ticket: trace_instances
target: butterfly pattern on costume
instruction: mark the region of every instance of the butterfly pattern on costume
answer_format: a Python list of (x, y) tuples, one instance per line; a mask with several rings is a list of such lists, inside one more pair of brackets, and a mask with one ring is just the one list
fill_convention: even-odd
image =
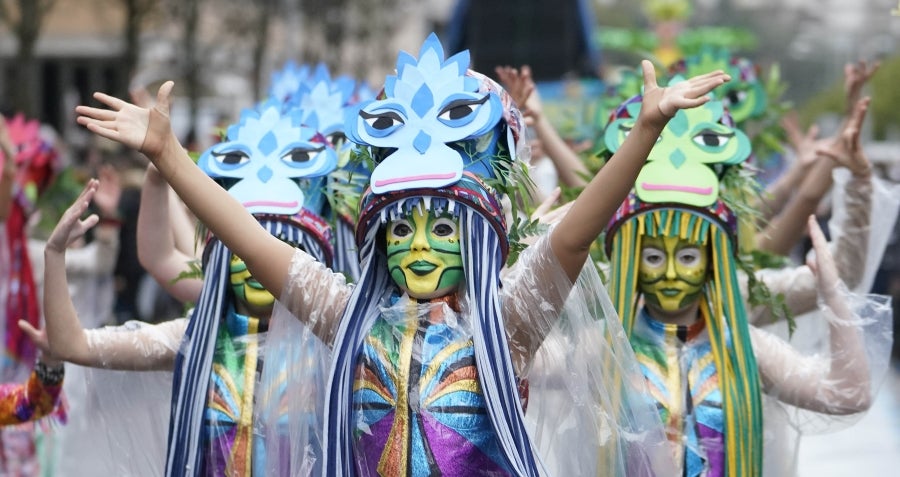
[[(703, 475), (718, 477), (722, 475), (724, 459), (724, 417), (718, 377), (709, 340), (702, 322), (690, 327), (665, 324), (652, 320), (643, 310), (635, 325), (631, 340), (639, 365), (648, 385), (648, 398), (657, 409), (670, 441), (680, 444), (675, 447), (683, 452), (676, 457), (677, 461), (684, 463), (687, 477), (696, 477)], [(690, 363), (689, 368), (684, 370), (684, 363)]]
[(257, 335), (258, 320), (231, 312), (219, 328), (210, 381), (208, 404), (204, 420), (209, 452), (206, 462), (206, 475), (252, 475), (251, 464), (262, 459), (251, 455), (254, 449), (253, 400), (257, 378), (259, 347)]
[(508, 472), (499, 462), (503, 462), (486, 410), (475, 364), (473, 343), (469, 334), (444, 322), (434, 323), (414, 317), (399, 323), (392, 323), (381, 316), (366, 339), (357, 367), (354, 385), (354, 408), (358, 465), (361, 475), (502, 475)]

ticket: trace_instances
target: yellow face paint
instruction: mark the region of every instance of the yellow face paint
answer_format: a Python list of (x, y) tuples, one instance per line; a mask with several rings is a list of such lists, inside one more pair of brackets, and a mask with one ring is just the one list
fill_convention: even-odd
[(251, 275), (244, 262), (237, 255), (232, 255), (230, 266), (230, 283), (236, 299), (245, 304), (248, 309), (253, 310), (265, 310), (272, 307), (275, 300), (273, 295), (267, 290)]
[(389, 222), (386, 234), (388, 268), (392, 279), (413, 298), (426, 299), (444, 296), (456, 291), (463, 278), (462, 260), (460, 251), (458, 222), (448, 215), (434, 216), (433, 214), (415, 209), (408, 218)]
[(653, 237), (643, 236), (639, 269), (639, 285), (648, 305), (657, 307), (667, 312), (674, 312), (682, 310), (696, 302), (700, 296), (708, 274), (708, 253), (705, 247), (674, 237)]

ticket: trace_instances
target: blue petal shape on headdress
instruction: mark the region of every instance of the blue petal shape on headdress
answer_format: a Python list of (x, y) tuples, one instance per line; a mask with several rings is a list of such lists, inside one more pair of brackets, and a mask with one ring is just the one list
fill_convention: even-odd
[(228, 128), (226, 140), (205, 151), (199, 159), (198, 166), (211, 177), (235, 183), (227, 188), (228, 192), (235, 197), (252, 213), (291, 215), (298, 213), (303, 208), (318, 214), (323, 206), (322, 177), (333, 171), (337, 163), (337, 155), (324, 138), (313, 129), (301, 125), (303, 110), (295, 109), (283, 113), (278, 101), (270, 101), (261, 105), (257, 110), (249, 109), (243, 111), (238, 123)]

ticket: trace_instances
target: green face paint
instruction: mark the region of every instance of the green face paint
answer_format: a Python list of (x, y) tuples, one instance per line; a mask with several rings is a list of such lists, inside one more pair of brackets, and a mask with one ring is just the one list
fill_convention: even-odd
[(463, 271), (459, 240), (458, 222), (447, 215), (435, 217), (427, 212), (423, 214), (416, 208), (408, 218), (389, 222), (386, 234), (389, 273), (394, 281), (413, 298), (426, 299), (444, 296), (456, 290), (463, 279)]
[(239, 257), (232, 255), (230, 266), (230, 282), (235, 298), (246, 305), (251, 309), (264, 309), (272, 306), (275, 300), (273, 295), (267, 290), (251, 275), (244, 262)]
[(639, 286), (648, 305), (657, 307), (667, 312), (676, 312), (696, 302), (707, 279), (708, 271), (708, 254), (706, 248), (675, 237), (650, 237), (644, 236), (642, 240), (639, 270)]

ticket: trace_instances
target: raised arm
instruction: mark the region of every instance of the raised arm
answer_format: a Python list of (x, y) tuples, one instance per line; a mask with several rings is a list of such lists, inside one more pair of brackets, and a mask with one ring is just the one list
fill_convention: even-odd
[(816, 253), (817, 286), (829, 327), (830, 352), (828, 358), (802, 356), (788, 344), (773, 336), (755, 329), (752, 335), (754, 351), (757, 357), (761, 378), (765, 388), (785, 403), (827, 414), (843, 415), (864, 411), (871, 405), (872, 397), (868, 361), (860, 327), (862, 322), (852, 311), (847, 301), (848, 292), (839, 279), (836, 267), (823, 234), (812, 215), (808, 220), (810, 236)]
[(804, 218), (813, 213), (833, 183), (832, 174), (835, 165), (846, 167), (858, 180), (869, 181), (871, 176), (871, 165), (862, 152), (859, 136), (869, 103), (869, 98), (863, 98), (857, 102), (839, 134), (828, 146), (820, 146), (815, 152), (825, 160), (818, 160), (803, 180), (798, 191), (779, 215), (772, 219), (763, 233), (758, 235), (757, 246), (760, 250), (786, 255), (804, 235)]
[(814, 124), (805, 132), (801, 131), (795, 111), (791, 112), (782, 119), (781, 124), (787, 136), (789, 146), (794, 152), (794, 159), (788, 168), (776, 181), (766, 188), (759, 206), (764, 219), (768, 220), (779, 213), (789, 201), (810, 169), (815, 165), (821, 162), (827, 162), (815, 152), (820, 145), (825, 145), (827, 140), (819, 138), (819, 127)]
[(141, 264), (166, 291), (182, 302), (197, 302), (202, 288), (202, 279), (198, 278), (177, 279), (180, 274), (189, 270), (189, 263), (195, 258), (178, 249), (176, 245), (176, 218), (170, 215), (177, 204), (170, 204), (170, 189), (156, 168), (151, 164), (147, 169), (143, 186), (141, 190), (141, 205), (139, 211), (137, 225), (137, 244), (138, 258)]
[(80, 106), (75, 109), (79, 116), (77, 121), (94, 133), (140, 151), (147, 156), (194, 214), (234, 253), (242, 258), (255, 278), (278, 299), (288, 277), (288, 268), (295, 249), (266, 232), (241, 204), (199, 169), (179, 143), (170, 126), (169, 113), (169, 97), (174, 84), (170, 81), (163, 84), (158, 91), (156, 104), (151, 108), (142, 108), (102, 93), (95, 93), (94, 97), (111, 109), (104, 109)]
[(586, 260), (591, 245), (601, 232), (633, 186), (639, 172), (664, 127), (678, 110), (700, 106), (709, 100), (708, 93), (731, 78), (719, 71), (695, 77), (683, 82), (664, 88), (658, 86), (652, 64), (645, 60), (642, 64), (644, 79), (643, 103), (634, 127), (615, 154), (585, 188), (566, 215), (553, 230), (551, 237), (551, 247), (570, 280), (574, 282)]
[(589, 176), (589, 171), (576, 153), (569, 147), (543, 113), (542, 104), (531, 75), (531, 71), (529, 65), (523, 65), (520, 70), (507, 66), (495, 68), (496, 74), (515, 102), (522, 107), (523, 114), (532, 119), (535, 132), (543, 147), (546, 154), (554, 164), (561, 182), (568, 187), (584, 187), (587, 183), (585, 177)]
[(91, 215), (83, 220), (79, 219), (85, 212), (99, 185), (97, 180), (91, 179), (77, 199), (63, 215), (47, 242), (45, 248), (44, 289), (44, 310), (46, 330), (36, 330), (24, 321), (19, 321), (19, 325), (41, 350), (59, 359), (84, 366), (120, 369), (171, 369), (180, 339), (176, 325), (160, 325), (136, 332), (110, 333), (108, 338), (101, 338), (108, 330), (94, 330), (86, 332), (82, 327), (69, 294), (66, 272), (65, 252), (67, 247), (98, 222), (98, 215)]

